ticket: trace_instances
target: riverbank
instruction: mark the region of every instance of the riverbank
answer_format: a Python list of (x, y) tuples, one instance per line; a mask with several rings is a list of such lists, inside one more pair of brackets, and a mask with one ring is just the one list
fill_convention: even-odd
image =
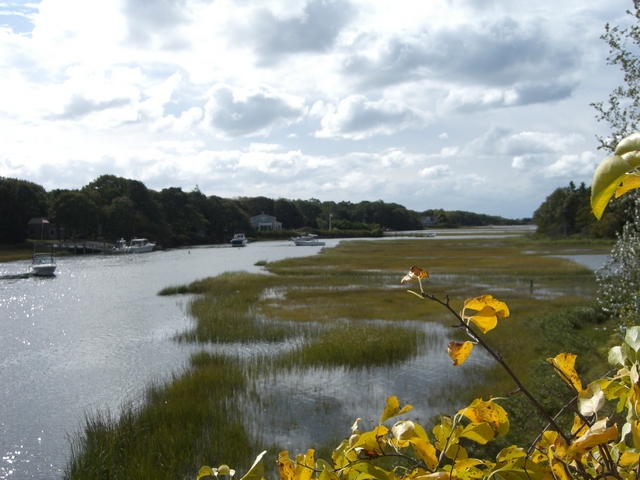
[[(349, 241), (311, 257), (266, 262), (264, 270), (272, 275), (230, 273), (185, 285), (168, 285), (164, 293), (189, 292), (185, 307), (196, 319), (195, 326), (177, 335), (177, 341), (200, 344), (203, 352), (193, 355), (189, 369), (169, 384), (151, 387), (142, 407), (125, 409), (117, 419), (98, 415), (89, 419), (84, 433), (75, 442), (67, 478), (93, 478), (96, 471), (117, 471), (118, 478), (192, 478), (200, 465), (227, 463), (244, 472), (260, 450), (269, 449), (268, 466), (280, 450), (290, 449), (296, 454), (315, 447), (323, 456), (347, 436), (355, 414), (367, 422), (379, 414), (383, 397), (393, 393), (412, 405), (426, 423), (432, 414), (451, 413), (477, 394), (502, 396), (515, 388), (488, 360), (475, 352), (464, 366), (455, 369), (444, 353), (449, 340), (458, 338), (447, 312), (436, 304), (408, 294), (399, 280), (413, 264), (430, 271), (423, 284), (429, 293), (443, 299), (448, 295), (454, 308), (460, 309), (465, 298), (489, 293), (508, 304), (512, 315), (486, 336), (524, 381), (535, 385), (544, 376), (538, 372), (548, 355), (545, 351), (580, 347), (579, 371), (594, 376), (601, 361), (596, 347), (605, 343), (611, 334), (590, 307), (597, 288), (592, 270), (559, 256), (610, 252), (607, 244), (538, 243), (521, 237), (480, 239)], [(336, 388), (335, 378), (346, 379)], [(228, 415), (216, 415), (222, 407)], [(527, 418), (516, 411), (516, 418)]]

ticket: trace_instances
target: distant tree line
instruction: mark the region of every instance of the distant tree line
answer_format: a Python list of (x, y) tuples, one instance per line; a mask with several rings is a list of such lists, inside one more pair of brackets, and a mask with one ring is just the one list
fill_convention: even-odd
[(142, 237), (152, 239), (166, 247), (199, 244), (225, 243), (236, 231), (257, 236), (249, 221), (251, 217), (263, 213), (275, 216), (286, 230), (306, 228), (327, 231), (330, 219), (333, 231), (365, 231), (381, 235), (384, 229), (399, 230), (416, 230), (422, 228), (421, 215), (400, 205), (381, 201), (353, 203), (349, 202), (322, 202), (316, 199), (303, 200), (273, 199), (265, 197), (241, 197), (230, 199), (205, 195), (197, 187), (188, 193), (175, 186), (157, 191), (149, 189), (141, 182), (111, 175), (103, 175), (78, 190), (55, 189), (48, 192), (41, 186), (29, 181), (0, 177), (0, 244), (19, 244), (26, 240), (28, 222), (33, 218), (46, 217), (53, 227), (58, 227), (66, 238), (115, 240), (119, 238)]
[(615, 238), (621, 231), (626, 222), (632, 220), (633, 208), (637, 194), (629, 194), (611, 202), (600, 221), (599, 222), (591, 212), (590, 199), (590, 189), (583, 182), (577, 188), (573, 181), (568, 186), (558, 188), (552, 192), (535, 212), (533, 218), (533, 223), (537, 225), (537, 235), (546, 236), (554, 238), (577, 236), (593, 238)]
[(531, 218), (515, 219), (517, 220), (508, 219), (498, 216), (493, 216), (484, 214), (480, 214), (464, 211), (447, 211), (440, 209), (429, 209), (422, 213), (422, 217), (430, 217), (438, 227), (443, 228), (475, 227), (495, 225), (522, 225), (531, 223)]

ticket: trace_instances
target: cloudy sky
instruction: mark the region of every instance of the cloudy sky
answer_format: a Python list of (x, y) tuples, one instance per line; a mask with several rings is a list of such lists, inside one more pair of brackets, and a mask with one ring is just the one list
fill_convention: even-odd
[(553, 190), (572, 181), (589, 185), (597, 163), (606, 155), (597, 149), (596, 135), (607, 135), (608, 125), (596, 121), (591, 102), (603, 101), (623, 79), (617, 68), (606, 64), (607, 48), (600, 38), (606, 23), (627, 25), (631, 0), (539, 0), (530, 3), (507, 0), (89, 0), (0, 1), (0, 176), (29, 180), (52, 188), (79, 188), (105, 173), (143, 181), (148, 188), (180, 187), (226, 198), (261, 195), (273, 198), (395, 202), (418, 211), (433, 208), (470, 211), (513, 218), (529, 217)]

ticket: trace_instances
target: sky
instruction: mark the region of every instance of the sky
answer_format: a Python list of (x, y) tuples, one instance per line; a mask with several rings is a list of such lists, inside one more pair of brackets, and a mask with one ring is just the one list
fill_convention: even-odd
[(30, 180), (48, 189), (78, 189), (105, 173), (142, 181), (151, 190), (175, 187), (227, 198), (244, 196), (329, 201), (383, 201), (397, 203), (417, 211), (440, 208), (516, 218), (529, 217), (556, 188), (591, 181), (597, 164), (606, 157), (595, 137), (609, 134), (608, 124), (597, 121), (593, 102), (606, 101), (610, 92), (623, 83), (619, 67), (607, 65), (608, 46), (600, 39), (606, 24), (628, 26), (632, 0), (538, 0), (532, 3), (509, 0), (67, 0), (0, 1), (0, 176)]

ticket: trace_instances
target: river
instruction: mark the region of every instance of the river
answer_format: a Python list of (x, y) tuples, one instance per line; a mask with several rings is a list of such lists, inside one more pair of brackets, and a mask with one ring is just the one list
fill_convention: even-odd
[[(216, 247), (170, 250), (137, 255), (59, 257), (55, 278), (0, 279), (0, 479), (20, 478), (45, 479), (60, 478), (69, 453), (69, 437), (81, 428), (86, 413), (108, 410), (116, 413), (123, 402), (137, 402), (148, 384), (170, 378), (171, 373), (179, 371), (196, 347), (177, 343), (171, 337), (189, 326), (191, 320), (184, 314), (184, 297), (158, 297), (157, 292), (166, 286), (179, 285), (228, 271), (262, 272), (254, 263), (315, 254), (321, 247), (295, 247), (292, 242), (251, 243), (245, 248)], [(348, 385), (357, 390), (380, 390), (378, 385), (391, 379), (390, 388), (396, 392), (409, 390), (415, 381), (413, 371), (420, 370), (421, 383), (414, 393), (419, 397), (441, 381), (439, 371), (447, 371), (448, 381), (455, 381), (443, 348), (439, 356), (429, 356), (429, 372), (424, 371), (424, 357), (407, 363), (401, 373), (373, 369), (356, 378), (345, 371), (315, 372), (293, 379), (283, 378), (278, 392), (291, 391), (289, 397), (298, 399), (281, 408), (303, 408), (316, 399), (318, 378), (322, 378), (324, 401), (334, 401), (342, 396)], [(27, 273), (29, 261), (0, 264), (0, 277)], [(385, 393), (380, 391), (372, 408), (379, 413)], [(289, 444), (294, 436), (282, 431), (279, 440)], [(444, 339), (447, 332), (436, 329), (428, 333)], [(480, 355), (473, 360), (480, 366), (486, 361)], [(340, 240), (327, 240), (327, 247), (335, 246)], [(308, 425), (305, 431), (310, 433), (315, 426)]]

